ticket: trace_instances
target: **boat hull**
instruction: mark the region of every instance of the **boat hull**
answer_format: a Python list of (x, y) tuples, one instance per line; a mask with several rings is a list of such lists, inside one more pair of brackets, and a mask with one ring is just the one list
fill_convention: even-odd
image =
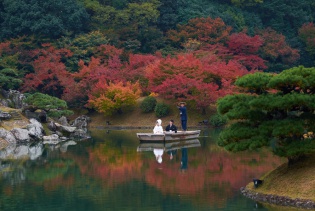
[(138, 137), (140, 141), (144, 141), (159, 142), (168, 141), (185, 140), (198, 138), (200, 134), (200, 130), (196, 130), (194, 131), (178, 131), (177, 133), (173, 132), (166, 132), (166, 130), (163, 134), (145, 133), (137, 133), (137, 137)]
[(200, 147), (201, 145), (198, 139), (190, 139), (186, 140), (179, 140), (172, 142), (160, 142), (156, 143), (152, 142), (141, 142), (137, 148), (137, 152), (149, 151), (153, 151), (155, 149), (162, 149), (166, 151), (166, 152), (174, 150), (178, 150), (183, 148), (187, 148)]
[(200, 134), (200, 130), (195, 130), (197, 131), (178, 131), (177, 133), (171, 132), (165, 132), (165, 141), (182, 140), (193, 139), (198, 138)]

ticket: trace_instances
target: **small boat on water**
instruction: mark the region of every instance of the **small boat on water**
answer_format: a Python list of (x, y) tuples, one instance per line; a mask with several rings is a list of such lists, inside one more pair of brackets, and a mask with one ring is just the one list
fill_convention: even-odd
[(194, 139), (198, 138), (200, 134), (200, 130), (196, 130), (194, 131), (177, 131), (177, 133), (173, 132), (169, 132), (165, 131), (164, 132), (163, 134), (145, 133), (137, 133), (137, 136), (142, 143), (143, 141), (150, 142), (161, 142), (166, 141), (183, 140)]

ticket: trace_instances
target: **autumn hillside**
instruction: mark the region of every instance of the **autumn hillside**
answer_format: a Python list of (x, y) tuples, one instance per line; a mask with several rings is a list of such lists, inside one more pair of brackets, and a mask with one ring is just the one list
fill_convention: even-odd
[[(185, 100), (190, 106), (190, 111), (199, 109), (203, 113), (220, 98), (238, 92), (234, 83), (239, 77), (256, 72), (268, 72), (277, 73), (290, 68), (301, 65), (308, 67), (315, 65), (314, 34), (315, 5), (312, 0), (292, 1), (279, 0), (276, 4), (271, 0), (258, 1), (218, 0), (201, 1), (137, 0), (118, 1), (70, 0), (66, 3), (62, 0), (32, 1), (20, 0), (22, 1), (4, 1), (0, 6), (0, 27), (0, 84), (4, 90), (15, 89), (27, 94), (39, 92), (65, 100), (71, 109), (80, 109), (85, 107), (108, 116), (116, 116), (110, 122), (122, 124), (129, 118), (132, 124), (139, 124), (133, 120), (132, 115), (124, 116), (127, 112), (121, 111), (123, 107), (132, 106), (139, 97), (145, 97), (155, 93), (164, 101), (176, 102)], [(140, 124), (147, 124), (156, 118), (146, 118)], [(172, 112), (170, 117), (176, 119), (176, 112)], [(196, 116), (196, 122), (206, 117)], [(116, 113), (125, 114), (117, 118)], [(137, 115), (136, 109), (133, 114)]]

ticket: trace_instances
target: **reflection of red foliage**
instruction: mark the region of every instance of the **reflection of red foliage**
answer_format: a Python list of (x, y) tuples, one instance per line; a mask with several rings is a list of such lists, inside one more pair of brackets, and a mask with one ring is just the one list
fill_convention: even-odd
[(188, 149), (188, 169), (184, 172), (180, 170), (181, 151), (179, 150), (172, 161), (168, 160), (166, 152), (163, 156), (163, 164), (158, 164), (155, 159), (153, 153), (151, 159), (142, 156), (147, 153), (130, 152), (123, 148), (115, 149), (108, 147), (104, 144), (96, 148), (88, 149), (89, 159), (74, 155), (67, 155), (75, 160), (82, 174), (92, 178), (101, 179), (103, 187), (112, 187), (133, 180), (144, 180), (149, 184), (159, 190), (166, 195), (179, 195), (192, 201), (200, 204), (205, 203), (218, 206), (223, 206), (228, 198), (233, 196), (239, 188), (248, 184), (254, 178), (258, 178), (267, 172), (282, 164), (282, 159), (273, 156), (271, 152), (267, 151), (259, 153), (241, 153), (235, 154), (227, 152), (220, 148), (212, 147), (210, 152), (209, 149)]
[(103, 146), (97, 149), (89, 150), (89, 160), (87, 163), (85, 159), (75, 158), (80, 168), (82, 174), (102, 179), (103, 183), (106, 187), (111, 187), (121, 183), (135, 179), (141, 179), (141, 170), (143, 163), (139, 154), (130, 154), (130, 152), (119, 152), (108, 150), (104, 153)]
[[(281, 159), (273, 157), (271, 153), (255, 154), (248, 153), (241, 156), (238, 154), (232, 154), (223, 151), (215, 152), (204, 152), (194, 155), (188, 155), (188, 170), (184, 173), (179, 170), (179, 163), (169, 162), (165, 161), (160, 167), (162, 169), (157, 169), (157, 164), (150, 164), (150, 168), (146, 173), (146, 181), (150, 184), (156, 187), (166, 194), (179, 195), (187, 195), (190, 197), (196, 197), (195, 199), (199, 201), (206, 201), (209, 203), (223, 203), (221, 198), (228, 198), (223, 196), (231, 196), (237, 190), (248, 183), (254, 178), (259, 177), (263, 174), (273, 169), (277, 166), (281, 164)], [(199, 165), (190, 165), (190, 163), (197, 164)], [(256, 164), (251, 165), (251, 162)]]
[(65, 177), (64, 175), (61, 175), (57, 177), (50, 180), (45, 181), (43, 184), (44, 189), (49, 192), (51, 192), (56, 189), (62, 187), (68, 189), (72, 188), (75, 180), (74, 176)]

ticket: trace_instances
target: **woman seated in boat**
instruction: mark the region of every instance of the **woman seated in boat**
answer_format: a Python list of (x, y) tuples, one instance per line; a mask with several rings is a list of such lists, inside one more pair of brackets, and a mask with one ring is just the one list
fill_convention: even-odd
[(153, 130), (153, 133), (156, 134), (163, 134), (163, 127), (161, 126), (162, 122), (161, 118), (160, 120), (159, 118), (156, 122), (156, 124)]
[(169, 125), (167, 125), (165, 130), (170, 132), (174, 132), (177, 133), (177, 128), (174, 124), (174, 120), (170, 120)]

